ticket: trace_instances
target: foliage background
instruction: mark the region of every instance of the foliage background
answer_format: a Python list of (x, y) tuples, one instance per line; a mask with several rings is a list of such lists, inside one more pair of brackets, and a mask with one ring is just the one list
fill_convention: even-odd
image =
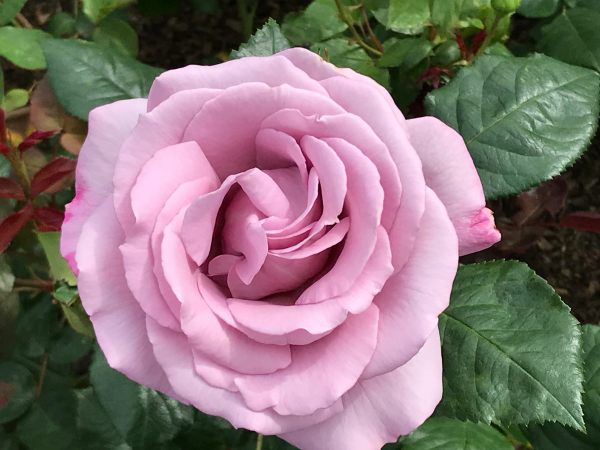
[[(598, 113), (598, 78), (594, 71), (600, 71), (600, 0), (522, 0), (518, 13), (497, 14), (491, 4), (516, 7), (518, 2), (481, 0), (322, 0), (310, 1), (124, 0), (45, 1), (5, 0), (0, 3), (0, 49), (4, 77), (3, 104), (9, 132), (7, 146), (14, 150), (29, 137), (32, 143), (10, 163), (0, 156), (0, 173), (14, 183), (0, 182), (0, 244), (7, 249), (0, 264), (0, 450), (37, 449), (287, 449), (294, 448), (274, 437), (259, 437), (250, 431), (233, 429), (223, 420), (207, 416), (130, 381), (108, 367), (93, 338), (93, 332), (79, 302), (73, 278), (56, 252), (62, 207), (72, 196), (72, 168), (85, 133), (87, 112), (94, 106), (120, 98), (144, 95), (153, 76), (161, 70), (192, 64), (213, 64), (224, 60), (259, 27), (268, 24), (232, 57), (247, 54), (266, 54), (289, 45), (305, 45), (338, 65), (351, 67), (373, 77), (389, 89), (406, 116), (434, 114), (461, 131), (473, 155), (498, 152), (499, 174), (512, 162), (499, 140), (481, 142), (479, 129), (470, 133), (454, 114), (463, 92), (476, 88), (480, 74), (491, 88), (490, 75), (504, 71), (508, 78), (528, 66), (534, 68), (522, 80), (492, 91), (492, 97), (511, 102), (518, 87), (528, 90), (551, 83), (556, 87), (530, 109), (518, 102), (514, 106), (522, 121), (500, 121), (496, 137), (518, 130), (513, 152), (541, 149), (547, 160), (561, 164), (539, 163), (528, 173), (520, 162), (510, 167), (525, 174), (519, 186), (503, 184), (503, 178), (483, 179), (504, 242), (492, 249), (464, 260), (464, 264), (512, 257), (529, 263), (552, 287), (523, 264), (503, 261), (465, 266), (458, 275), (450, 308), (443, 315), (440, 327), (444, 342), (445, 396), (435, 415), (422, 428), (389, 448), (424, 449), (592, 449), (600, 447), (600, 349), (600, 300), (600, 243), (598, 210), (600, 158), (596, 142), (576, 164), (595, 132)], [(501, 114), (487, 98), (465, 107), (466, 123), (477, 123), (477, 116)], [(545, 114), (541, 128), (521, 126), (542, 110)], [(25, 173), (29, 180), (23, 198), (14, 191)], [(556, 293), (574, 308), (575, 317), (588, 325), (580, 326)], [(523, 61), (537, 51), (548, 56)], [(569, 121), (570, 135), (565, 139), (564, 121)], [(36, 130), (61, 131), (32, 136)]]

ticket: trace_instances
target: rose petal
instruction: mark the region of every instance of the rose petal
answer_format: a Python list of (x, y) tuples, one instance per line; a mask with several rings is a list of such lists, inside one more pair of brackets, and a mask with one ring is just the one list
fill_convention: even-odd
[(135, 381), (173, 396), (172, 390), (163, 371), (155, 358), (147, 336), (145, 314), (130, 292), (126, 282), (118, 247), (123, 238), (123, 234), (115, 215), (112, 198), (109, 194), (82, 228), (75, 259), (79, 268), (78, 287), (83, 305), (93, 324), (96, 337), (110, 366), (123, 373)]
[(344, 411), (318, 424), (289, 433), (279, 434), (282, 438), (304, 450), (340, 449), (349, 450), (379, 450), (385, 443), (395, 442), (400, 435), (406, 435), (418, 427), (432, 414), (442, 395), (442, 366), (440, 340), (437, 328), (431, 335), (417, 354), (404, 365), (391, 372), (366, 380), (361, 380), (347, 393), (342, 397)]
[(426, 197), (426, 207), (412, 255), (402, 270), (388, 279), (383, 289), (373, 301), (381, 310), (379, 329), (378, 344), (372, 359), (363, 376), (367, 378), (388, 372), (405, 363), (417, 353), (427, 338), (436, 327), (439, 314), (448, 306), (450, 294), (458, 263), (458, 245), (455, 230), (446, 213), (443, 204), (429, 188)]
[(326, 94), (325, 90), (305, 73), (296, 67), (286, 58), (276, 56), (267, 58), (261, 57), (247, 57), (242, 59), (228, 61), (221, 64), (209, 66), (190, 65), (186, 67), (165, 72), (154, 81), (148, 97), (148, 112), (177, 92), (200, 88), (225, 89), (230, 87), (253, 82), (260, 82), (272, 87), (276, 87), (285, 84), (298, 88)]
[(322, 409), (311, 415), (301, 416), (282, 416), (271, 410), (256, 412), (247, 408), (240, 394), (212, 387), (196, 374), (194, 370), (194, 364), (189, 345), (184, 335), (162, 327), (148, 317), (147, 322), (148, 333), (156, 356), (177, 394), (205, 413), (224, 417), (235, 426), (253, 430), (263, 434), (275, 434), (294, 430), (318, 423), (341, 411), (341, 402), (337, 402), (329, 408)]
[[(272, 374), (255, 376), (242, 376), (234, 380), (246, 402), (251, 409), (259, 411), (272, 407), (275, 411), (283, 415), (306, 415), (334, 404), (341, 396), (355, 385), (363, 370), (370, 359), (376, 344), (378, 313), (378, 309), (373, 305), (362, 314), (349, 316), (344, 323), (329, 335), (310, 345), (292, 347), (292, 363), (286, 368)], [(325, 384), (322, 380), (332, 380)]]
[(116, 102), (96, 108), (89, 113), (89, 128), (88, 135), (79, 155), (76, 173), (76, 195), (72, 202), (65, 207), (65, 219), (62, 226), (61, 243), (61, 253), (69, 262), (72, 270), (77, 274), (77, 267), (75, 263), (74, 254), (84, 223), (93, 212), (112, 191), (112, 180), (114, 169), (119, 151), (123, 142), (137, 123), (139, 115), (145, 111), (146, 105), (146, 99), (134, 99)]
[(434, 117), (424, 117), (407, 121), (411, 141), (422, 161), (426, 183), (437, 195), (445, 206), (458, 234), (461, 256), (482, 250), (492, 245), (500, 240), (500, 232), (495, 228), (492, 212), (485, 207), (485, 199), (480, 179), (463, 139), (457, 132)]
[(262, 83), (246, 83), (229, 88), (204, 105), (187, 127), (183, 140), (193, 140), (198, 142), (217, 173), (222, 179), (229, 175), (239, 173), (257, 166), (256, 137), (263, 119), (275, 112), (285, 108), (296, 109), (305, 114), (335, 114), (343, 112), (342, 108), (326, 96), (310, 91), (297, 89), (287, 85), (272, 87)]

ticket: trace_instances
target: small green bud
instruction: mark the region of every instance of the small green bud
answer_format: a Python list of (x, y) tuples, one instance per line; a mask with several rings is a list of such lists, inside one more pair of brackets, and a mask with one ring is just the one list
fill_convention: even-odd
[(521, 0), (492, 0), (491, 3), (492, 7), (499, 13), (504, 14), (508, 14), (512, 13), (518, 9)]

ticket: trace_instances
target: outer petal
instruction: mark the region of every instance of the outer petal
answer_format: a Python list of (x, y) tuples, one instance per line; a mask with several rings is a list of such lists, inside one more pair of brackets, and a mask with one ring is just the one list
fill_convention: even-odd
[(77, 250), (76, 258), (79, 269), (78, 286), (84, 308), (91, 317), (97, 339), (110, 365), (135, 381), (172, 395), (172, 391), (163, 371), (155, 359), (146, 331), (145, 315), (133, 297), (126, 283), (123, 266), (118, 247), (124, 236), (115, 215), (112, 196), (108, 196), (83, 227)]
[(393, 371), (367, 380), (359, 381), (355, 387), (342, 397), (344, 411), (319, 424), (290, 433), (280, 434), (282, 438), (304, 450), (341, 449), (346, 450), (379, 450), (385, 443), (396, 441), (399, 435), (408, 434), (420, 425), (432, 414), (442, 395), (442, 370), (441, 351), (439, 335), (436, 329), (419, 352), (409, 362)]
[(112, 191), (112, 178), (118, 154), (122, 144), (138, 122), (139, 115), (146, 111), (146, 99), (133, 99), (116, 102), (96, 108), (89, 114), (89, 127), (88, 134), (78, 158), (76, 173), (76, 196), (66, 208), (61, 237), (61, 253), (66, 258), (74, 272), (77, 273), (77, 267), (75, 263), (74, 254), (84, 223), (94, 211)]
[(309, 426), (324, 420), (341, 411), (341, 401), (328, 408), (322, 409), (311, 415), (301, 416), (281, 416), (271, 410), (255, 412), (247, 408), (240, 394), (213, 387), (206, 383), (194, 370), (194, 363), (189, 345), (184, 335), (162, 327), (148, 317), (147, 321), (148, 333), (153, 346), (155, 355), (163, 368), (176, 393), (180, 396), (189, 400), (195, 407), (208, 414), (224, 417), (236, 427), (241, 427), (253, 430), (265, 434), (275, 434), (290, 431)]
[(388, 372), (405, 363), (417, 353), (427, 338), (436, 327), (439, 315), (448, 305), (453, 281), (456, 273), (458, 261), (458, 247), (456, 234), (443, 206), (429, 188), (426, 192), (426, 207), (413, 252), (403, 269), (389, 279), (374, 301), (381, 311), (379, 327), (378, 344), (373, 357), (362, 378), (368, 378)]
[(155, 80), (150, 91), (148, 101), (148, 111), (152, 109), (175, 93), (180, 91), (200, 88), (223, 89), (245, 83), (254, 82), (261, 82), (273, 87), (287, 84), (299, 88), (326, 94), (325, 90), (315, 81), (285, 58), (278, 56), (270, 57), (247, 57), (242, 59), (232, 60), (221, 64), (210, 66), (191, 65), (178, 69), (165, 72)]
[(500, 232), (495, 228), (492, 212), (485, 207), (485, 200), (482, 185), (473, 162), (462, 138), (457, 132), (434, 117), (424, 117), (407, 121), (411, 141), (420, 156), (427, 185), (436, 193), (445, 206), (458, 234), (461, 256), (482, 250), (492, 245), (500, 240)]

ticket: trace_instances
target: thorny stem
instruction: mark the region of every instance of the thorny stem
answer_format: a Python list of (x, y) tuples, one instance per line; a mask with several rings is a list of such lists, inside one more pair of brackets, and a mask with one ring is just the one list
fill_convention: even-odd
[(53, 291), (53, 285), (52, 281), (48, 280), (27, 279), (23, 279), (17, 278), (14, 282), (14, 286), (17, 288), (26, 288), (42, 290), (47, 291)]
[(44, 353), (41, 364), (39, 377), (35, 392), (35, 397), (38, 398), (40, 397), (45, 377), (48, 361), (48, 354)]
[(19, 118), (23, 116), (28, 115), (30, 111), (30, 107), (26, 105), (26, 107), (19, 108), (14, 110), (7, 113), (6, 114), (6, 120), (14, 119)]
[(489, 45), (495, 34), (500, 21), (502, 17), (499, 15), (495, 15), (494, 20), (489, 30), (486, 35), (484, 40), (477, 52), (475, 56), (481, 55)]
[(382, 44), (378, 37), (375, 34), (372, 29), (370, 25), (368, 16), (365, 8), (363, 6), (361, 9), (363, 17), (364, 22), (370, 38), (371, 40), (374, 44), (377, 49), (383, 53), (384, 49)]
[(30, 189), (31, 185), (28, 173), (20, 151), (15, 148), (11, 148), (10, 152), (6, 156), (19, 180), (20, 185), (23, 189), (26, 196), (29, 196)]
[(365, 42), (359, 34), (354, 26), (353, 21), (351, 17), (348, 13), (345, 7), (340, 0), (335, 0), (336, 5), (339, 12), (340, 17), (344, 23), (348, 26), (357, 44), (366, 50), (372, 53), (377, 56), (382, 56), (383, 52), (371, 46)]
[(262, 434), (257, 434), (257, 438), (255, 450), (262, 450), (263, 444), (263, 440), (264, 438)]
[(252, 34), (255, 15), (256, 10), (258, 1), (254, 2), (251, 8), (249, 8), (245, 0), (236, 0), (237, 7), (238, 11), (238, 15), (241, 21), (242, 27), (242, 33), (247, 40)]
[(15, 15), (15, 19), (19, 26), (26, 28), (33, 28), (33, 26), (22, 13), (18, 13)]

